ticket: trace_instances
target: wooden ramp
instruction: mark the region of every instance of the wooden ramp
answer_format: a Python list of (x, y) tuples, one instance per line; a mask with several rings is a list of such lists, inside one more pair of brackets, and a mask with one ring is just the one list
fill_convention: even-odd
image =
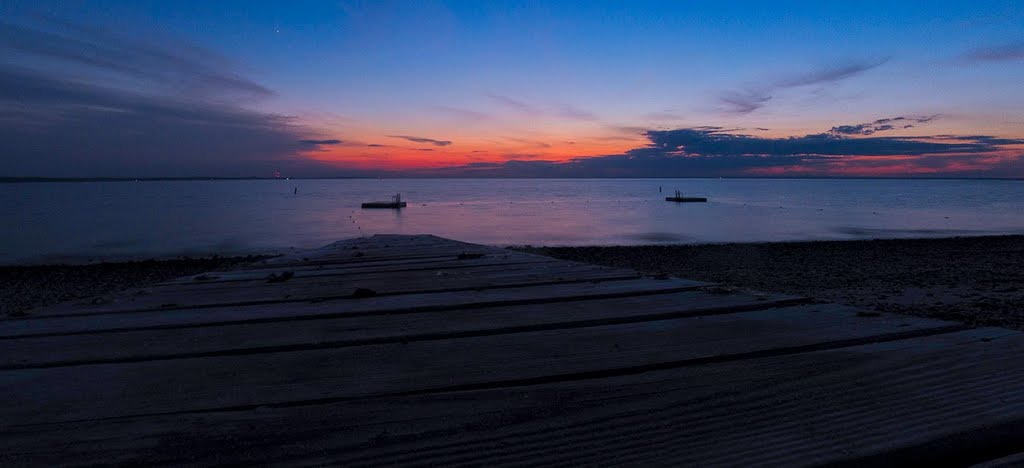
[(970, 329), (957, 323), (874, 313), (782, 295), (744, 293), (692, 280), (645, 277), (633, 271), (594, 266), (427, 236), (376, 236), (351, 240), (225, 272), (212, 272), (101, 298), (37, 310), (27, 317), (0, 321), (0, 465), (225, 464), (458, 466), (471, 465), (673, 465), (965, 464), (1018, 459), (1024, 439), (1024, 335), (999, 328)]

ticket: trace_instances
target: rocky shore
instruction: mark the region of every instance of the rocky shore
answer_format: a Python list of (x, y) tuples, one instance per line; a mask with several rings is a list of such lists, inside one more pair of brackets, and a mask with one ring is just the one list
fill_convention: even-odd
[[(960, 321), (974, 325), (994, 325), (1024, 330), (1024, 236), (960, 237), (956, 238), (693, 245), (665, 245), (597, 247), (522, 247), (518, 249), (564, 259), (634, 269), (646, 272), (714, 282), (745, 289), (794, 294), (886, 312), (901, 313)], [(78, 265), (15, 266), (0, 267), (0, 316), (18, 316), (31, 308), (143, 286), (183, 276), (232, 267), (266, 257), (249, 256), (176, 259)]]
[(740, 288), (794, 294), (888, 312), (909, 314), (961, 321), (973, 325), (994, 325), (1024, 330), (1024, 236), (958, 237), (957, 238), (700, 245), (663, 245), (655, 246), (522, 248), (528, 251), (564, 259), (668, 274), (691, 279), (719, 282)]

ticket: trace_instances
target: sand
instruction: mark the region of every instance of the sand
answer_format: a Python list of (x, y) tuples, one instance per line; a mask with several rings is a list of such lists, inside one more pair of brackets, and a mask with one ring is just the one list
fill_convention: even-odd
[(719, 282), (739, 288), (794, 294), (886, 312), (901, 313), (961, 321), (973, 325), (994, 325), (1024, 330), (1024, 235), (933, 239), (803, 242), (740, 244), (607, 247), (530, 248), (524, 250), (565, 259), (674, 275), (685, 278)]

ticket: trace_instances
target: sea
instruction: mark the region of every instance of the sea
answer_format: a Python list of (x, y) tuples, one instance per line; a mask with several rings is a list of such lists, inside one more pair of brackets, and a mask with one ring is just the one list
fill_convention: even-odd
[[(321, 246), (342, 239), (388, 233), (431, 234), (480, 244), (551, 246), (677, 244), (939, 237), (1024, 233), (1024, 180), (839, 179), (277, 179), (273, 180), (205, 180), (0, 183), (0, 264), (81, 263), (135, 259), (284, 252)], [(361, 202), (387, 200), (399, 192), (408, 207), (400, 210), (361, 210)], [(708, 203), (672, 203), (664, 200), (678, 189), (686, 196), (708, 197)]]

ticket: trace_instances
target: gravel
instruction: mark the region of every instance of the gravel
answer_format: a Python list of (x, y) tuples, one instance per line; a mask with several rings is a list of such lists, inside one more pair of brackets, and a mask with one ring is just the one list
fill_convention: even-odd
[(257, 261), (268, 257), (258, 256), (237, 257), (183, 258), (178, 259), (77, 265), (4, 266), (0, 268), (0, 316), (18, 317), (30, 309), (77, 299), (101, 295), (129, 288), (145, 286), (179, 277), (198, 274), (207, 271), (228, 269), (237, 265)]
[(690, 279), (719, 282), (732, 287), (793, 294), (885, 312), (900, 313), (960, 321), (972, 325), (994, 325), (1024, 330), (1024, 236), (957, 237), (956, 238), (695, 245), (669, 245), (614, 247), (524, 247), (518, 249), (564, 259), (634, 269), (655, 274), (667, 274)]

